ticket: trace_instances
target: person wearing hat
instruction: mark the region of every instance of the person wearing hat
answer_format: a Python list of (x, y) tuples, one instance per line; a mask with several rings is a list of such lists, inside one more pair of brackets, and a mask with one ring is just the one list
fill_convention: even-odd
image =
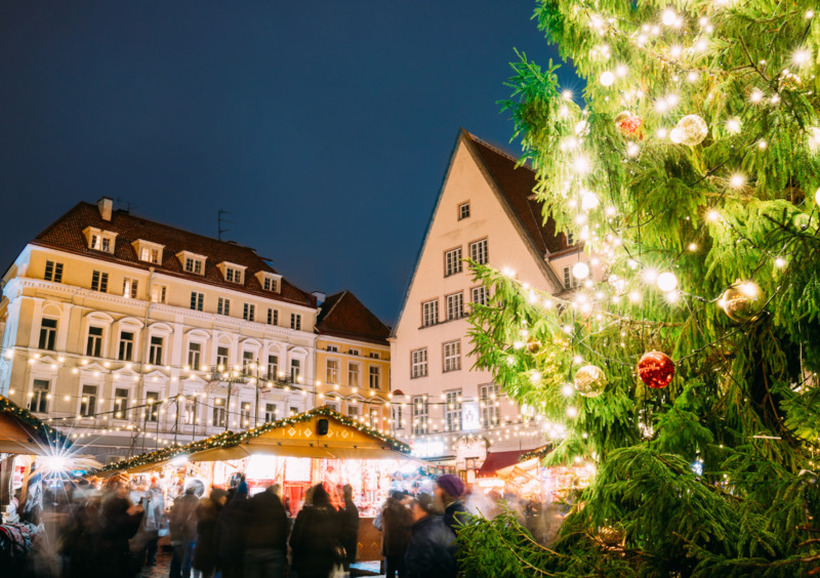
[(437, 513), (434, 497), (429, 494), (420, 493), (412, 503), (413, 523), (411, 527), (411, 539), (405, 554), (404, 573), (405, 578), (455, 578), (457, 574), (455, 534), (444, 522), (442, 516)]
[(465, 492), (465, 486), (462, 480), (458, 476), (451, 474), (446, 474), (439, 477), (436, 482), (435, 495), (438, 502), (444, 513), (444, 523), (457, 535), (460, 528), (467, 520), (467, 511), (461, 499)]

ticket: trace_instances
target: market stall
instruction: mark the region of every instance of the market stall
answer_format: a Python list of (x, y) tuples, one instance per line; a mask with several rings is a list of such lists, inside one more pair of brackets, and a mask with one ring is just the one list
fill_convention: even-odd
[(375, 560), (380, 558), (380, 534), (372, 526), (372, 521), (391, 488), (395, 476), (404, 469), (418, 468), (423, 462), (409, 456), (409, 446), (325, 406), (316, 409), (242, 432), (221, 434), (180, 447), (166, 448), (116, 463), (102, 469), (98, 474), (125, 472), (134, 476), (150, 476), (156, 478), (169, 501), (180, 492), (186, 480), (193, 478), (201, 479), (206, 487), (227, 487), (235, 474), (240, 473), (244, 475), (252, 494), (274, 484), (280, 484), (283, 501), (292, 516), (296, 516), (303, 505), (306, 490), (313, 484), (323, 483), (327, 486), (336, 505), (340, 504), (341, 487), (349, 483), (353, 488), (354, 500), (360, 513), (359, 560)]

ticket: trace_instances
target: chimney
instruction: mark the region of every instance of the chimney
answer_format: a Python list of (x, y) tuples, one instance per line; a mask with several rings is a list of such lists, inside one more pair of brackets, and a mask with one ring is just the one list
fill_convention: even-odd
[(311, 294), (316, 297), (317, 301), (317, 306), (322, 306), (326, 299), (326, 294), (322, 292), (316, 291), (315, 291)]
[(97, 203), (98, 208), (102, 219), (106, 221), (111, 221), (112, 216), (113, 204), (113, 199), (106, 197), (101, 197)]

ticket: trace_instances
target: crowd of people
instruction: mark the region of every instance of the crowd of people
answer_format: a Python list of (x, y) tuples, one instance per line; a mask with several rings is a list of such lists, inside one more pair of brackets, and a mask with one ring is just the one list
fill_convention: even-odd
[[(169, 578), (268, 578), (326, 578), (346, 575), (357, 556), (359, 517), (351, 486), (329, 489), (335, 493), (333, 501), (325, 484), (311, 486), (295, 519), (291, 518), (287, 500), (283, 501), (278, 483), (249, 497), (248, 485), (241, 475), (233, 479), (228, 490), (213, 488), (208, 493), (200, 480), (189, 480), (180, 495), (168, 504), (155, 479), (142, 487), (133, 487), (125, 476), (110, 478), (100, 492), (85, 483), (68, 485), (60, 490), (63, 497), (51, 504), (59, 515), (51, 517), (53, 527), (42, 533), (55, 537), (50, 545), (45, 538), (32, 561), (20, 570), (20, 576), (72, 578), (135, 577), (156, 565), (160, 540), (167, 535), (172, 549)], [(439, 476), (433, 493), (392, 491), (373, 523), (381, 531), (386, 573), (389, 578), (453, 578), (457, 574), (456, 535), (467, 517), (462, 498), (466, 487), (456, 475)]]

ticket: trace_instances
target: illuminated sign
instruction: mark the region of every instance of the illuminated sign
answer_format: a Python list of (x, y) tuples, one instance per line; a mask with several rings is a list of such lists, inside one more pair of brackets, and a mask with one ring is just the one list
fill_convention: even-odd
[(463, 402), (462, 407), (462, 430), (467, 432), (481, 429), (480, 413), (478, 402)]

